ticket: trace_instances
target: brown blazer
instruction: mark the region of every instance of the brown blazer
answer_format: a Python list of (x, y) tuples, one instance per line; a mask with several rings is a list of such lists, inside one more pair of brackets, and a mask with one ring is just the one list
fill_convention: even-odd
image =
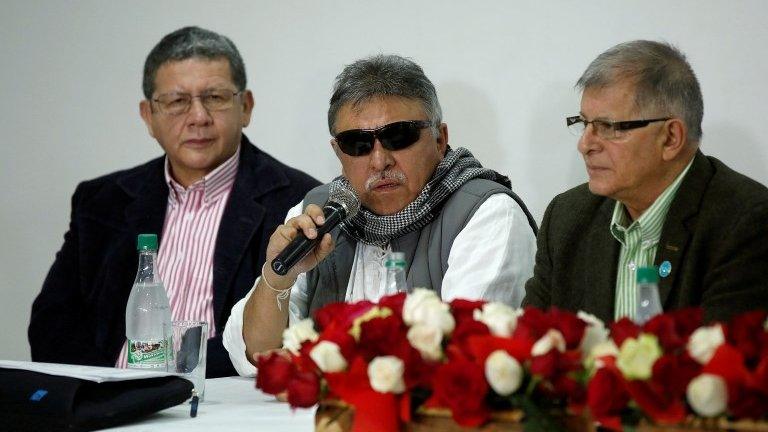
[[(671, 274), (659, 281), (660, 299), (665, 310), (700, 305), (705, 308), (705, 319), (726, 319), (739, 312), (768, 308), (768, 188), (732, 170), (715, 158), (704, 156), (699, 150), (672, 203), (664, 223), (654, 262), (656, 266), (665, 261), (671, 262)], [(584, 184), (559, 195), (548, 205), (537, 239), (538, 249), (533, 277), (526, 283), (526, 296), (522, 305), (541, 307), (555, 306), (572, 311), (582, 310), (595, 315), (606, 322), (613, 322), (617, 268), (620, 245), (610, 233), (610, 223), (615, 200), (595, 195)]]

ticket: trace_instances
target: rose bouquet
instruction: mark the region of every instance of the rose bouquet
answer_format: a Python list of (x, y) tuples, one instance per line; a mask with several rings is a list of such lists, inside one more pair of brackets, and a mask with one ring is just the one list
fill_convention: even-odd
[(259, 358), (256, 387), (269, 394), (287, 393), (288, 402), (295, 407), (309, 407), (321, 400), (340, 400), (355, 408), (353, 431), (397, 430), (420, 409), (447, 408), (456, 422), (463, 426), (476, 426), (487, 422), (492, 411), (516, 409), (525, 412), (527, 429), (551, 430), (559, 426), (550, 415), (554, 412), (579, 412), (587, 402), (585, 359), (582, 354), (607, 341), (608, 332), (600, 321), (586, 314), (575, 314), (555, 309), (546, 312), (536, 309), (516, 310), (502, 304), (462, 300), (444, 304), (432, 290), (416, 289), (411, 295), (400, 294), (382, 298), (379, 302), (335, 303), (318, 310), (314, 320), (302, 320), (284, 331), (284, 346), (289, 353), (273, 353)]
[(460, 426), (484, 425), (497, 412), (522, 412), (526, 430), (558, 430), (568, 415), (585, 414), (607, 429), (621, 430), (624, 425), (636, 425), (644, 418), (661, 425), (686, 424), (692, 418), (764, 419), (768, 412), (768, 312), (752, 312), (734, 318), (731, 322), (703, 324), (701, 309), (683, 309), (656, 316), (641, 327), (624, 318), (610, 325), (610, 333), (601, 321), (586, 313), (575, 314), (561, 310), (513, 309), (503, 304), (458, 299), (446, 304), (432, 291), (417, 288), (413, 293), (384, 297), (376, 304), (367, 301), (331, 304), (317, 311), (313, 320), (305, 319), (286, 329), (282, 337), (286, 350), (259, 357), (256, 387), (269, 394), (285, 393), (292, 407), (312, 407), (320, 401), (340, 401), (354, 408), (352, 431), (396, 431), (420, 413), (447, 410)]
[(765, 311), (750, 312), (736, 317), (728, 323), (713, 323), (703, 326), (701, 309), (683, 309), (656, 316), (640, 328), (626, 318), (611, 325), (611, 338), (594, 347), (588, 356), (588, 367), (591, 373), (587, 393), (588, 406), (594, 419), (608, 429), (621, 430), (623, 424), (635, 424), (644, 416), (659, 425), (680, 424), (693, 417), (708, 418), (727, 416), (732, 419), (763, 419), (768, 413), (768, 324)]

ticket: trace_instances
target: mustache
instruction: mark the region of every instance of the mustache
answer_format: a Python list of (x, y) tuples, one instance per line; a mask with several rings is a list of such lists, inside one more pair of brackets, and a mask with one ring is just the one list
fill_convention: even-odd
[(402, 172), (393, 170), (386, 170), (377, 174), (373, 174), (366, 180), (365, 187), (366, 191), (371, 191), (373, 188), (375, 183), (382, 180), (395, 180), (399, 184), (403, 184), (406, 180), (406, 176)]

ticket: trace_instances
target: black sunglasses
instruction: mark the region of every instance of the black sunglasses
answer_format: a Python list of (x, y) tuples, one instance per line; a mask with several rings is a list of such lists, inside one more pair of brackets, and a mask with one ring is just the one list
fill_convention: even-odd
[(334, 138), (342, 152), (351, 156), (363, 156), (369, 154), (372, 150), (377, 138), (385, 149), (392, 151), (400, 150), (408, 147), (418, 141), (420, 137), (421, 129), (433, 126), (433, 122), (428, 121), (410, 120), (412, 121), (401, 121), (388, 124), (375, 129), (352, 129), (338, 133)]

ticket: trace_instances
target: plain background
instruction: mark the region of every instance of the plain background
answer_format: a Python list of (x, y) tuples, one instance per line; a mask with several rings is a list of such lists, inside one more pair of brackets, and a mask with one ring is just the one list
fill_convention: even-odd
[(533, 1), (248, 1), (197, 2), (189, 1), (3, 1), (0, 19), (0, 174), (2, 207), (0, 211), (0, 359), (29, 359), (26, 331), (31, 307), (68, 227), (71, 194), (80, 181), (139, 164), (161, 154), (158, 144), (150, 138), (139, 116), (141, 72), (146, 55), (162, 36), (185, 25), (198, 25), (228, 35), (241, 50), (256, 103), (252, 123), (245, 131), (256, 145), (280, 159), (327, 182), (340, 171), (329, 144), (326, 115), (332, 81), (345, 64), (375, 53), (396, 53), (413, 58), (436, 85), (452, 145), (468, 147), (485, 165), (509, 175), (516, 191), (528, 204), (538, 221), (553, 196), (587, 179), (573, 138), (565, 128), (564, 118), (580, 111), (573, 84), (594, 57), (616, 43), (638, 38), (669, 41), (685, 51), (701, 83), (705, 104), (703, 151), (763, 183), (768, 183), (768, 149), (765, 144), (768, 62), (764, 47), (768, 46), (768, 3), (761, 1)]

